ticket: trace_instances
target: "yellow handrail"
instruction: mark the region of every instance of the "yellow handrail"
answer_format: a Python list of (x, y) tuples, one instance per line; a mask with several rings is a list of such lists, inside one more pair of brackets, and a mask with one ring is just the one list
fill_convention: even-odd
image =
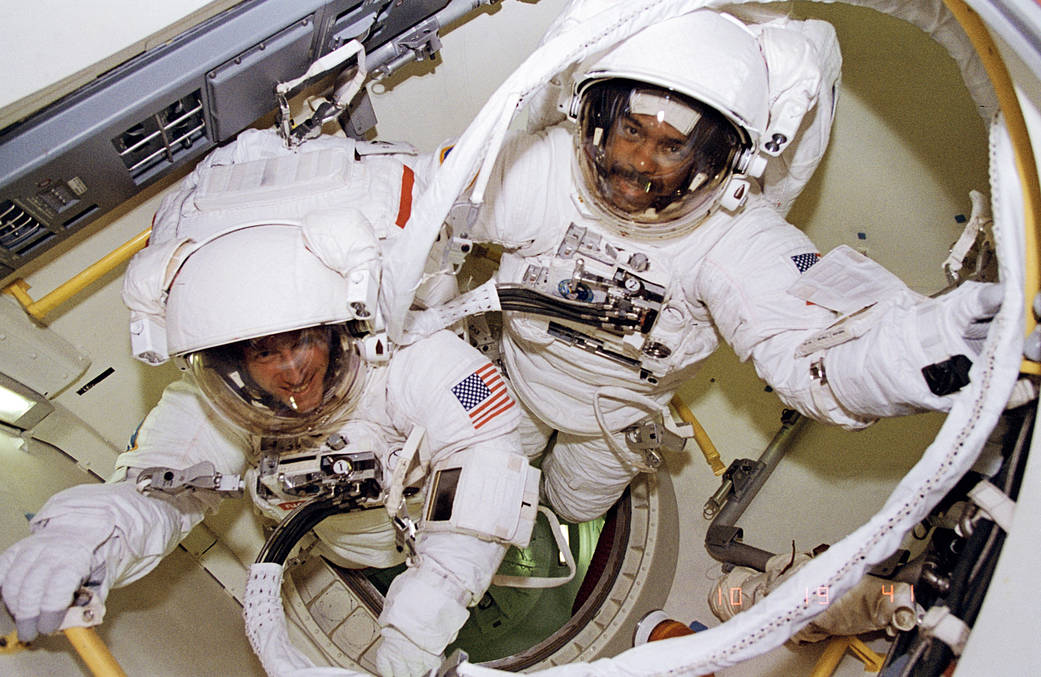
[(831, 677), (848, 651), (865, 664), (864, 671), (875, 673), (880, 671), (884, 662), (884, 657), (876, 653), (855, 636), (836, 636), (829, 641), (809, 677)]
[[(126, 677), (125, 673), (96, 632), (92, 627), (68, 627), (63, 632), (87, 667), (95, 677)], [(30, 648), (30, 644), (21, 642), (18, 638), (17, 631), (13, 631), (7, 635), (0, 638), (0, 654), (11, 654)]]
[(720, 455), (706, 432), (692, 412), (678, 395), (674, 395), (670, 402), (684, 422), (691, 424), (694, 434), (694, 438), (715, 475), (721, 475), (725, 472), (726, 467), (721, 460)]
[[(969, 37), (981, 60), (995, 90), (1001, 110), (1005, 118), (1013, 148), (1024, 201), (1025, 288), (1026, 324), (1027, 334), (1031, 333), (1037, 324), (1032, 311), (1033, 299), (1041, 287), (1041, 267), (1039, 261), (1041, 242), (1041, 192), (1036, 163), (1027, 128), (1010, 75), (985, 25), (977, 13), (961, 0), (944, 0), (946, 5)], [(1041, 364), (1024, 359), (1021, 365), (1021, 373), (1041, 375)]]
[(96, 677), (126, 677), (125, 673), (92, 627), (69, 627), (63, 631), (87, 666)]
[(17, 300), (31, 317), (40, 321), (56, 307), (63, 303), (106, 274), (129, 259), (147, 244), (151, 231), (150, 227), (115, 249), (40, 299), (34, 302), (27, 292), (29, 286), (20, 277), (3, 289)]

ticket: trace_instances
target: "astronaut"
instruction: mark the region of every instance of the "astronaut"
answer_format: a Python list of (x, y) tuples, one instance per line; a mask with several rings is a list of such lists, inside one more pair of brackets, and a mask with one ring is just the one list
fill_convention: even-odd
[(792, 407), (813, 418), (856, 430), (881, 417), (950, 408), (950, 394), (963, 386), (1001, 295), (999, 286), (968, 283), (936, 299), (920, 296), (878, 265), (844, 246), (823, 258), (806, 236), (782, 217), (790, 200), (777, 200), (769, 181), (756, 182), (768, 160), (776, 167), (797, 139), (802, 121), (831, 89), (818, 37), (826, 23), (782, 20), (746, 24), (725, 13), (704, 9), (656, 24), (577, 67), (561, 108), (570, 119), (547, 129), (508, 136), (476, 216), (463, 202), (448, 220), (474, 240), (498, 243), (504, 249), (494, 285), (503, 311), (502, 366), (525, 413), (520, 428), (527, 454), (538, 455), (556, 430), (555, 444), (542, 460), (543, 496), (562, 518), (582, 522), (606, 512), (637, 473), (657, 469), (671, 420), (665, 407), (679, 386), (691, 378), (723, 338)]
[[(433, 667), (491, 581), (509, 544), (526, 545), (537, 508), (538, 473), (521, 453), (516, 430), (518, 409), (493, 365), (453, 333), (444, 330), (402, 349), (392, 346), (380, 334), (376, 298), (382, 240), (401, 232), (393, 219), (412, 196), (408, 162), (381, 149), (343, 139), (322, 139), (288, 152), (270, 132), (251, 132), (208, 158), (160, 208), (150, 245), (132, 260), (123, 285), (138, 353), (154, 363), (173, 355), (187, 375), (168, 387), (135, 435), (133, 447), (118, 458), (115, 482), (75, 487), (53, 496), (31, 521), (32, 534), (0, 555), (3, 595), (24, 641), (57, 628), (79, 585), (88, 584), (101, 596), (146, 574), (220, 501), (229, 477), (240, 477), (260, 513), (277, 520), (330, 485), (352, 488), (352, 510), (326, 519), (314, 529), (320, 553), (341, 567), (410, 565), (390, 586), (380, 620), (382, 641), (375, 658), (383, 675), (421, 675)], [(160, 476), (193, 477), (207, 467), (213, 484), (156, 488)]]

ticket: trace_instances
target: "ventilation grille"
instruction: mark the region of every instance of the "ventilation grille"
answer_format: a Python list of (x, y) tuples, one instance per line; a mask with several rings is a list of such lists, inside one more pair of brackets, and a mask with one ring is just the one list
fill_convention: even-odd
[(196, 90), (129, 128), (111, 141), (135, 181), (140, 181), (161, 169), (173, 164), (197, 142), (207, 137), (201, 92)]
[(45, 242), (54, 235), (44, 224), (10, 200), (1, 200), (0, 205), (0, 247), (4, 253), (11, 255), (16, 258), (24, 255), (32, 248)]

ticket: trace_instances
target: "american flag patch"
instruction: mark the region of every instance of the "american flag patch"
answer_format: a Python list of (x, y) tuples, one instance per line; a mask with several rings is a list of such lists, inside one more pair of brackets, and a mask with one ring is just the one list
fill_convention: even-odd
[(475, 429), (478, 429), (502, 412), (511, 408), (514, 403), (500, 374), (491, 363), (487, 363), (451, 388), (452, 392), (468, 414)]
[(800, 273), (804, 273), (811, 267), (820, 260), (821, 256), (819, 253), (805, 253), (792, 256), (790, 258)]

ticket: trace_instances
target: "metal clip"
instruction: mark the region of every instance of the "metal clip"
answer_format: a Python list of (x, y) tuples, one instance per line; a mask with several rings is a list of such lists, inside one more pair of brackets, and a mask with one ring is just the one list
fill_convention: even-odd
[(395, 544), (398, 552), (407, 551), (407, 557), (410, 561), (416, 555), (415, 544), (416, 531), (417, 531), (415, 523), (407, 513), (404, 500), (402, 500), (396, 513), (393, 517), (392, 521), (395, 531)]
[(106, 608), (100, 597), (91, 587), (84, 586), (79, 588), (75, 594), (73, 604), (67, 610), (59, 629), (63, 630), (75, 627), (91, 627), (101, 624), (105, 615)]
[(689, 423), (678, 427), (672, 419), (663, 412), (655, 419), (647, 419), (632, 425), (622, 430), (630, 447), (643, 455), (646, 463), (652, 468), (657, 469), (663, 461), (662, 451), (682, 452), (688, 439), (693, 437), (693, 428)]
[(142, 470), (137, 476), (136, 485), (138, 491), (144, 494), (158, 492), (175, 495), (191, 489), (206, 489), (233, 497), (243, 496), (244, 483), (240, 475), (225, 475), (216, 471), (212, 463), (204, 461), (184, 469), (177, 469), (165, 467), (153, 467)]
[(469, 254), (473, 249), (473, 241), (464, 236), (466, 234), (461, 234), (452, 236), (443, 250), (441, 268), (450, 268), (453, 274), (457, 274)]
[(373, 78), (378, 81), (383, 79), (412, 60), (419, 61), (432, 58), (442, 47), (438, 32), (441, 26), (435, 15), (416, 25), (409, 33), (393, 40), (392, 46), (395, 56), (386, 63), (381, 64), (372, 70)]
[(407, 550), (408, 554), (406, 556), (409, 563), (415, 555), (415, 523), (408, 515), (408, 510), (405, 506), (405, 499), (403, 496), (397, 509), (389, 521), (393, 524), (393, 542), (398, 549), (398, 552), (403, 552)]

